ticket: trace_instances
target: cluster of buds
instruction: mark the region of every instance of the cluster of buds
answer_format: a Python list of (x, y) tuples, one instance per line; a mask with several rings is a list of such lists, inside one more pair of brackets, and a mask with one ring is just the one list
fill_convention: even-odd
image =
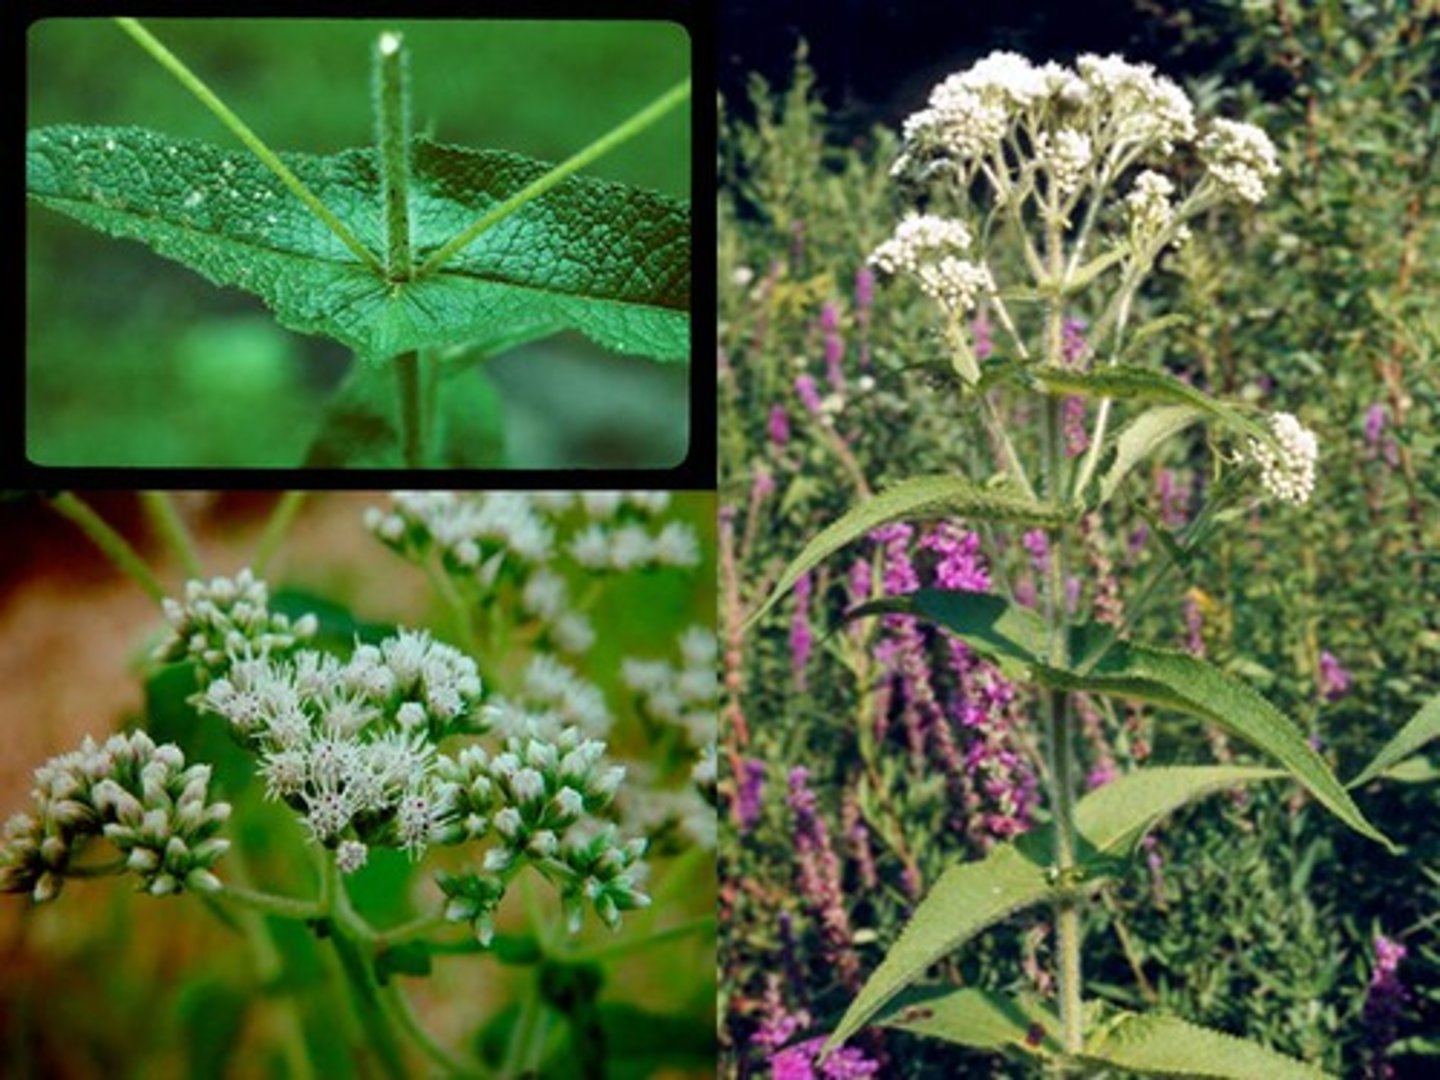
[(209, 801), (210, 767), (203, 765), (186, 767), (183, 753), (172, 744), (157, 746), (143, 731), (128, 735), (115, 735), (101, 745), (87, 737), (79, 750), (52, 759), (35, 771), (34, 814), (17, 814), (6, 823), (0, 854), (0, 892), (29, 892), (37, 903), (56, 898), (67, 875), (94, 874), (95, 868), (74, 865), (73, 860), (91, 839), (104, 838), (119, 851), (121, 859), (102, 869), (116, 873), (131, 871), (139, 876), (141, 888), (156, 896), (189, 891), (214, 891), (221, 886), (211, 869), (230, 843), (216, 834), (230, 815), (229, 804)]
[(193, 580), (186, 584), (184, 601), (166, 597), (162, 607), (170, 627), (168, 637), (156, 648), (156, 658), (162, 662), (195, 661), (206, 673), (217, 674), (225, 670), (229, 656), (286, 651), (314, 636), (319, 624), (314, 615), (306, 615), (292, 622), (286, 615), (270, 612), (267, 583), (256, 578), (247, 567), (233, 578), (217, 577), (208, 582)]
[(908, 274), (918, 283), (922, 291), (933, 300), (950, 316), (957, 317), (973, 309), (979, 298), (994, 291), (994, 283), (989, 271), (984, 265), (961, 259), (958, 254), (967, 250), (972, 242), (970, 231), (962, 221), (911, 212), (900, 222), (891, 238), (882, 243), (870, 256), (869, 264), (886, 274)]
[(599, 825), (598, 817), (611, 807), (626, 771), (605, 761), (605, 745), (569, 727), (556, 740), (517, 736), (506, 740), (504, 752), (491, 756), (481, 746), (468, 746), (455, 758), (441, 757), (437, 769), (447, 798), (447, 819), (436, 835), (445, 843), (463, 843), (490, 837), (494, 842), (483, 858), (480, 874), (457, 877), (442, 874), (439, 881), (448, 898), (446, 916), (452, 922), (470, 922), (483, 945), (493, 936), (494, 915), (512, 875), (528, 864), (558, 888), (572, 933), (579, 929), (586, 900), (609, 927), (617, 925), (620, 912), (649, 905), (640, 883), (646, 840), (621, 841), (613, 825)]

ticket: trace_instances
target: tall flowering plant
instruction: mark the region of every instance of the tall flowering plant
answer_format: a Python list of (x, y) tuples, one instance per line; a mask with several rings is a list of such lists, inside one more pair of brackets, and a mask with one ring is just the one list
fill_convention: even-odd
[[(894, 635), (897, 658), (919, 622), (943, 628), (960, 651), (957, 667), (980, 662), (1033, 689), (1039, 712), (1041, 825), (1012, 840), (1002, 833), (979, 858), (954, 863), (933, 883), (881, 964), (852, 996), (817, 1065), (868, 1024), (1039, 1060), (1060, 1076), (1098, 1067), (1161, 1074), (1199, 1070), (1216, 1077), (1313, 1077), (1325, 1074), (1309, 1064), (1173, 1017), (1131, 1013), (1084, 997), (1082, 949), (1085, 915), (1096, 893), (1136, 855), (1148, 830), (1171, 811), (1216, 789), (1290, 779), (1357, 833), (1388, 847), (1349, 793), (1415, 748), (1423, 717), (1346, 786), (1290, 719), (1248, 686), (1196, 655), (1142, 644), (1130, 633), (1157, 591), (1247, 499), (1250, 481), (1285, 514), (1305, 505), (1316, 488), (1319, 445), (1300, 418), (1287, 412), (1264, 416), (1144, 362), (1145, 345), (1174, 321), (1163, 317), (1135, 325), (1139, 291), (1215, 214), (1260, 203), (1279, 171), (1275, 151), (1262, 129), (1223, 118), (1201, 125), (1185, 92), (1148, 66), (1088, 54), (1069, 67), (998, 52), (942, 82), (906, 125), (892, 177), (906, 198), (926, 209), (907, 212), (868, 260), (883, 284), (919, 291), (932, 305), (940, 351), (959, 400), (987, 428), (992, 458), (976, 471), (910, 477), (875, 495), (859, 482), (859, 504), (812, 538), (782, 574), (750, 626), (785, 593), (842, 549), (868, 535), (889, 548), (916, 523), (962, 517), (990, 535), (1012, 530), (1034, 564), (1035, 578), (999, 586), (959, 578), (856, 591), (855, 616), (878, 616)], [(1107, 768), (1082, 798), (1073, 743), (1098, 699), (1119, 698), (1190, 716), (1259, 750), (1271, 766), (1203, 765), (1144, 768), (1118, 778)], [(1200, 509), (1187, 521), (1154, 518), (1128, 541), (1157, 549), (1149, 574), (1123, 599), (1114, 575), (1094, 559), (1095, 539), (1138, 467), (1196, 428), (1204, 428), (1213, 466)], [(927, 982), (935, 965), (1002, 920), (1033, 906), (1051, 910), (1056, 1002)], [(825, 428), (842, 465), (848, 450), (814, 385), (796, 385), (799, 402)], [(1074, 564), (1083, 552), (1097, 577), (1090, 619), (1077, 606)], [(1009, 794), (1022, 831), (1032, 811), (1023, 784)], [(804, 809), (804, 776), (791, 775), (791, 803)], [(1034, 424), (1008, 423), (1028, 404)]]

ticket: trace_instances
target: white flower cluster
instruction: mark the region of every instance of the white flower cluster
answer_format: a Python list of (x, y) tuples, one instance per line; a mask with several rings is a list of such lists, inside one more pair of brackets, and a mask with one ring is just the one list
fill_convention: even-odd
[(29, 892), (37, 903), (57, 897), (74, 858), (90, 840), (104, 837), (125, 857), (113, 872), (130, 871), (141, 877), (141, 887), (155, 896), (185, 891), (213, 891), (221, 887), (211, 868), (229, 846), (229, 841), (216, 835), (231, 813), (228, 803), (209, 801), (210, 767), (203, 765), (186, 767), (183, 753), (172, 744), (157, 746), (144, 731), (114, 736), (101, 745), (86, 737), (79, 750), (52, 759), (35, 771), (35, 814), (16, 814), (6, 823), (0, 853), (0, 892)]
[(1171, 179), (1153, 170), (1145, 170), (1136, 177), (1131, 190), (1125, 199), (1130, 225), (1131, 236), (1137, 244), (1149, 244), (1167, 228), (1174, 218), (1175, 209), (1171, 201), (1175, 189)]
[(892, 237), (880, 245), (870, 256), (870, 264), (888, 274), (904, 273), (913, 277), (925, 294), (935, 300), (947, 314), (957, 318), (973, 309), (979, 296), (994, 291), (995, 285), (989, 270), (983, 265), (959, 258), (956, 253), (968, 250), (972, 240), (970, 231), (962, 221), (911, 212), (898, 225)]
[(353, 870), (363, 863), (368, 846), (401, 846), (415, 855), (423, 853), (448, 807), (435, 782), (435, 744), (451, 734), (480, 732), (484, 727), (478, 715), (481, 682), (474, 662), (449, 646), (433, 641), (426, 632), (403, 631), (377, 645), (358, 645), (347, 662), (309, 649), (292, 658), (233, 657), (226, 676), (212, 681), (200, 695), (200, 708), (223, 717), (257, 754), (269, 797), (282, 800), (300, 813), (315, 840), (328, 846), (346, 843), (339, 860), (343, 869)]
[(1253, 204), (1261, 201), (1266, 192), (1265, 181), (1276, 177), (1280, 171), (1274, 145), (1264, 131), (1252, 124), (1216, 119), (1211, 130), (1200, 143), (1201, 154), (1206, 163), (1209, 175), (1231, 196)]
[(269, 612), (268, 587), (245, 567), (233, 578), (217, 577), (208, 582), (193, 580), (187, 583), (183, 602), (166, 597), (162, 605), (171, 629), (166, 639), (157, 647), (156, 658), (164, 662), (192, 659), (212, 674), (223, 669), (227, 656), (285, 650), (314, 636), (318, 625), (314, 615), (303, 616), (292, 624), (286, 615)]
[(576, 566), (591, 572), (625, 572), (664, 567), (694, 568), (700, 561), (699, 543), (693, 529), (684, 522), (663, 519), (671, 501), (667, 492), (640, 491), (567, 493), (395, 493), (388, 511), (374, 506), (366, 511), (365, 524), (383, 543), (412, 561), (422, 561), (437, 551), (447, 572), (492, 594), (499, 585), (515, 585), (524, 611), (538, 620), (549, 644), (570, 655), (582, 654), (593, 646), (597, 634), (588, 617), (575, 606), (564, 570)]
[(439, 879), (449, 899), (445, 915), (450, 921), (471, 923), (481, 943), (488, 943), (494, 932), (494, 913), (510, 876), (524, 863), (533, 867), (559, 889), (571, 932), (578, 931), (587, 900), (605, 924), (615, 927), (621, 912), (649, 905), (642, 888), (644, 839), (622, 841), (613, 826), (597, 826), (596, 816), (612, 805), (626, 770), (606, 763), (604, 743), (586, 737), (576, 728), (566, 728), (557, 738), (515, 737), (506, 740), (504, 752), (491, 756), (478, 746), (467, 747), (455, 758), (442, 758), (438, 767), (450, 806), (450, 820), (441, 832), (446, 842), (458, 843), (490, 837), (497, 841), (484, 856), (481, 874)]
[(1060, 194), (1064, 197), (1070, 196), (1080, 187), (1085, 171), (1093, 159), (1093, 146), (1089, 136), (1072, 128), (1063, 127), (1053, 132), (1041, 132), (1036, 138), (1036, 156), (1048, 169)]
[(1083, 96), (1087, 105), (1103, 118), (1112, 131), (1114, 144), (1127, 148), (1155, 149), (1168, 156), (1176, 143), (1193, 141), (1196, 131), (1192, 104), (1181, 88), (1170, 79), (1156, 74), (1152, 65), (1131, 63), (1114, 54), (1104, 57), (1085, 53), (1076, 59), (1076, 70), (1087, 91)]
[(719, 686), (717, 662), (719, 646), (714, 632), (699, 626), (688, 629), (679, 640), (681, 663), (678, 667), (664, 660), (627, 659), (622, 666), (622, 679), (636, 694), (641, 713), (651, 721), (675, 726), (683, 732), (687, 746), (679, 778), (683, 786), (666, 786), (659, 776), (645, 776), (637, 765), (634, 771), (653, 782), (633, 785), (621, 798), (625, 823), (637, 831), (652, 836), (676, 824), (685, 835), (705, 848), (714, 848), (716, 842), (715, 773)]
[(1249, 443), (1250, 455), (1260, 468), (1262, 485), (1271, 496), (1283, 502), (1298, 506), (1309, 501), (1315, 485), (1318, 442), (1314, 432), (1304, 427), (1293, 414), (1281, 412), (1270, 416), (1269, 424), (1277, 445), (1275, 449), (1253, 438)]
[[(1038, 67), (1015, 53), (996, 51), (962, 72), (948, 77), (933, 89), (927, 108), (907, 119), (903, 128), (904, 150), (893, 171), (901, 175), (919, 166), (924, 174), (949, 164), (964, 174), (983, 161), (992, 169), (1020, 170), (1021, 162), (1006, 159), (1004, 149), (1011, 133), (1021, 127), (1035, 135), (1036, 156), (1049, 167), (1059, 187), (1072, 193), (1079, 185), (1080, 174), (1099, 153), (1159, 151), (1168, 154), (1176, 142), (1193, 140), (1195, 132), (1193, 108), (1183, 91), (1148, 65), (1131, 63), (1118, 56), (1081, 55), (1073, 69), (1051, 62)], [(1101, 145), (1093, 145), (1085, 130), (1101, 132)]]

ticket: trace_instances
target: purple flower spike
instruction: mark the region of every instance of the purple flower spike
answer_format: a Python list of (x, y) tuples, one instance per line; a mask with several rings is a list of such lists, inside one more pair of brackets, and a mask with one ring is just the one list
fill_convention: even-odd
[(748, 832), (759, 820), (766, 769), (765, 762), (753, 759), (743, 759), (740, 763), (740, 774), (737, 778), (737, 790), (736, 813), (741, 832)]
[(782, 405), (773, 405), (770, 411), (767, 425), (769, 439), (775, 447), (782, 447), (788, 444), (790, 437), (790, 424), (788, 414)]
[(797, 377), (794, 384), (795, 390), (803, 405), (812, 415), (819, 416), (821, 412), (821, 401), (814, 378), (806, 373)]
[(1347, 694), (1352, 682), (1351, 676), (1334, 655), (1327, 650), (1321, 650), (1317, 679), (1321, 695), (1327, 701), (1334, 701)]
[(980, 360), (984, 360), (993, 354), (994, 349), (992, 324), (982, 315), (978, 315), (971, 323), (975, 355)]
[(854, 300), (857, 311), (862, 321), (868, 316), (868, 312), (873, 304), (876, 279), (873, 271), (867, 266), (862, 266), (855, 275), (854, 290)]
[(859, 1049), (842, 1047), (829, 1056), (821, 1066), (816, 1063), (826, 1038), (821, 1036), (795, 1045), (772, 1057), (770, 1062), (773, 1080), (855, 1080), (878, 1075), (879, 1063), (867, 1058)]
[(1398, 966), (1408, 952), (1404, 946), (1380, 934), (1374, 940), (1375, 961), (1364, 1006), (1365, 1041), (1368, 1052), (1365, 1075), (1368, 1080), (1390, 1080), (1396, 1072), (1388, 1059), (1388, 1050), (1396, 1039), (1399, 1019), (1410, 994), (1398, 976)]

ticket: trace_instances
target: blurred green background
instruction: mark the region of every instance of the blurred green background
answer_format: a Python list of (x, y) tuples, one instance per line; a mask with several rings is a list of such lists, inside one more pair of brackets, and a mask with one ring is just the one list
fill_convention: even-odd
[[(33, 206), (27, 213), (27, 451), (32, 460), (45, 465), (215, 466), (291, 467), (302, 461), (324, 402), (352, 360), (343, 347), (281, 329), (258, 300), (232, 289), (220, 289), (136, 243), (111, 239)], [(400, 21), (158, 19), (145, 24), (275, 149), (326, 153), (373, 142), (369, 64), (371, 42), (384, 27), (401, 30), (410, 49), (414, 130), (441, 141), (559, 161), (629, 116), (690, 72), (689, 37), (683, 26), (665, 22)], [(684, 367), (607, 354), (577, 336), (562, 336), (512, 351), (486, 365), (506, 404), (507, 463), (520, 467), (665, 467), (679, 463), (688, 448), (688, 373)], [(236, 141), (214, 116), (109, 20), (48, 18), (28, 31), (28, 123), (134, 124), (224, 145)], [(689, 197), (690, 157), (688, 110), (681, 108), (589, 168), (586, 174)]]

